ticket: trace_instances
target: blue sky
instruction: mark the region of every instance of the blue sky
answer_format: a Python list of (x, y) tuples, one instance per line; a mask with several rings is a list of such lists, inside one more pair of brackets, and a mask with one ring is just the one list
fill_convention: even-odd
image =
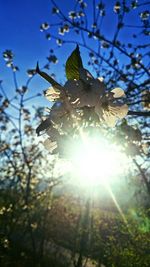
[[(55, 17), (51, 13), (52, 5), (50, 0), (27, 0), (23, 1), (19, 0), (0, 0), (0, 31), (1, 35), (0, 48), (0, 79), (4, 79), (8, 87), (11, 87), (11, 78), (10, 70), (5, 68), (5, 63), (2, 57), (2, 52), (9, 48), (15, 53), (15, 63), (19, 66), (20, 70), (18, 78), (21, 85), (26, 79), (26, 69), (34, 68), (38, 59), (41, 65), (44, 64), (51, 48), (55, 49), (60, 61), (59, 65), (53, 66), (50, 71), (58, 73), (59, 68), (59, 80), (61, 80), (63, 76), (63, 65), (68, 56), (72, 51), (74, 47), (73, 45), (65, 45), (64, 48), (57, 48), (55, 43), (50, 41), (50, 42), (45, 39), (43, 34), (39, 30), (41, 23), (45, 22), (54, 23)], [(105, 33), (110, 40), (115, 29), (116, 17), (114, 16), (113, 7), (116, 1), (105, 0), (107, 12), (103, 26), (104, 35)], [(69, 10), (73, 9), (73, 0), (62, 1), (58, 0), (56, 1), (62, 10), (67, 14)], [(33, 81), (34, 92), (42, 92), (42, 89), (48, 85), (40, 78), (36, 77), (34, 83)], [(140, 21), (138, 14), (135, 10), (130, 17), (129, 24), (139, 25)], [(131, 35), (133, 34), (133, 30), (128, 28), (124, 32), (121, 38), (126, 42), (130, 42)], [(88, 0), (87, 2), (89, 6), (88, 15), (92, 19), (92, 12), (90, 6), (92, 1)], [(139, 0), (139, 4), (143, 2), (143, 0)], [(85, 56), (83, 49), (80, 50)]]
[(23, 65), (30, 65), (34, 64), (36, 60), (35, 56), (43, 58), (46, 54), (45, 47), (49, 45), (44, 41), (42, 35), (39, 31), (39, 25), (44, 21), (49, 19), (51, 9), (51, 5), (49, 0), (43, 0), (45, 1), (40, 0), (36, 1), (37, 0), (28, 0), (24, 1), (16, 0), (1, 0), (0, 17), (0, 31), (2, 35), (0, 46), (1, 52), (5, 49), (12, 49), (16, 55), (16, 59), (19, 63), (23, 63)]
[(41, 23), (49, 18), (51, 9), (50, 1), (46, 0), (42, 1), (43, 0), (28, 0), (24, 1), (14, 0), (1, 0), (0, 9), (0, 30), (1, 34), (0, 49), (0, 63), (2, 74), (2, 78), (10, 79), (10, 87), (12, 84), (10, 70), (4, 67), (4, 61), (2, 58), (2, 52), (6, 49), (10, 49), (14, 52), (15, 56), (15, 63), (19, 66), (20, 70), (18, 74), (18, 78), (21, 83), (25, 82), (27, 77), (26, 73), (26, 69), (34, 68), (37, 60), (44, 61), (47, 54), (49, 44), (48, 44), (39, 30), (39, 27)]

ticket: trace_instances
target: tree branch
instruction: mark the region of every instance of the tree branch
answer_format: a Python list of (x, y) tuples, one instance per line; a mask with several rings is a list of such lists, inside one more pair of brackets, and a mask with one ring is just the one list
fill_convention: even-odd
[(145, 112), (147, 111), (143, 112), (145, 111), (128, 111), (128, 115), (132, 115), (139, 116), (149, 117), (150, 115), (150, 111)]

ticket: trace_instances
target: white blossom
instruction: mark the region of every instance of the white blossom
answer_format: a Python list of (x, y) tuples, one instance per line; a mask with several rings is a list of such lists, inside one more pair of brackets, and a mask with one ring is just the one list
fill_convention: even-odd
[(49, 87), (48, 89), (44, 91), (44, 95), (48, 100), (53, 102), (54, 101), (58, 100), (60, 97), (60, 92), (57, 88)]
[(128, 107), (127, 105), (120, 102), (121, 98), (125, 96), (125, 95), (124, 91), (120, 88), (116, 88), (111, 91), (112, 92), (105, 93), (98, 103), (95, 107), (95, 111), (101, 120), (105, 121), (106, 124), (111, 127), (114, 127), (118, 119), (122, 119), (127, 115), (128, 111)]
[(48, 150), (50, 151), (51, 154), (57, 147), (57, 143), (58, 142), (54, 141), (55, 142), (51, 141), (49, 138), (47, 139), (43, 142), (44, 147)]
[(42, 23), (40, 27), (40, 31), (42, 32), (48, 30), (50, 26), (49, 25), (49, 24), (45, 22), (46, 23)]
[(104, 83), (98, 79), (94, 79), (92, 75), (86, 70), (82, 68), (81, 68), (79, 72), (80, 76), (80, 80), (71, 80), (67, 81), (64, 87), (68, 94), (71, 104), (75, 107), (79, 107), (81, 108), (85, 106), (92, 107), (94, 107), (97, 103), (99, 98), (102, 97), (103, 94), (105, 89)]
[[(92, 107), (95, 109), (95, 113), (99, 116), (100, 121), (104, 121), (109, 127), (114, 127), (118, 119), (123, 119), (127, 115), (128, 111), (128, 106), (123, 103), (122, 99), (125, 95), (124, 91), (120, 88), (116, 88), (110, 91), (111, 92), (106, 92), (106, 89), (102, 77), (95, 79), (86, 69), (80, 68), (79, 73), (80, 80), (69, 80), (65, 83), (64, 87), (68, 100), (71, 105), (73, 110), (76, 109), (81, 109), (85, 107)], [(68, 123), (66, 120), (66, 116), (68, 116), (68, 112), (66, 108), (66, 105), (61, 97), (60, 90), (55, 88), (51, 87), (44, 92), (46, 98), (50, 101), (59, 101), (54, 104), (50, 112), (50, 118), (53, 123), (57, 125), (63, 123), (64, 119)]]

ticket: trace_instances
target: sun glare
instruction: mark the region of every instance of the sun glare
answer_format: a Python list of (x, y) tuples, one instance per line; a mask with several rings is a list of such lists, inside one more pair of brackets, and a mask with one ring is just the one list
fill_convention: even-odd
[(129, 160), (127, 156), (121, 151), (120, 147), (113, 144), (110, 144), (104, 140), (99, 140), (95, 139), (95, 140), (86, 138), (82, 144), (82, 145), (74, 147), (72, 150), (72, 172), (75, 179), (78, 184), (85, 186), (95, 186), (100, 184), (104, 184), (108, 182), (111, 183), (112, 181), (117, 179), (120, 175), (124, 173), (128, 165)]

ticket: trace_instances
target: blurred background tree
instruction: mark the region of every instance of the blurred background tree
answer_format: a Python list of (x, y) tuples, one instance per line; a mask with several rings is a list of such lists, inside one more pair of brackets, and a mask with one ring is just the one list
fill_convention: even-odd
[[(149, 10), (150, 2), (146, 1), (91, 1), (72, 1), (63, 3), (51, 0), (51, 13), (48, 21), (40, 24), (40, 30), (50, 43), (50, 50), (42, 69), (46, 70), (58, 81), (64, 84), (64, 63), (77, 43), (80, 47), (85, 66), (96, 77), (102, 76), (108, 91), (116, 87), (122, 87), (126, 94), (129, 110), (127, 118), (117, 125), (114, 130), (107, 129), (110, 136), (123, 146), (127, 154), (131, 156), (133, 167), (128, 176), (122, 178), (124, 182), (115, 189), (115, 196), (124, 215), (121, 215), (108, 192), (103, 195), (103, 188), (90, 198), (86, 190), (80, 189), (75, 185), (68, 184), (69, 177), (64, 176), (55, 170), (56, 158), (50, 155), (42, 146), (42, 138), (37, 139), (35, 130), (39, 122), (46, 118), (46, 114), (43, 108), (45, 102), (37, 100), (41, 97), (40, 93), (32, 94), (33, 83), (37, 78), (35, 67), (27, 70), (28, 77), (25, 85), (19, 81), (19, 67), (15, 65), (13, 52), (6, 49), (3, 53), (3, 57), (13, 76), (10, 88), (5, 87), (5, 81), (1, 75), (0, 88), (1, 92), (0, 96), (1, 106), (0, 127), (1, 131), (0, 138), (1, 167), (0, 196), (1, 260), (1, 266), (69, 266), (80, 267), (84, 266), (129, 267), (149, 266), (150, 258), (150, 211), (149, 200), (150, 196), (149, 145), (150, 140), (149, 131), (150, 120), (149, 61)], [(61, 72), (58, 77), (58, 68)], [(56, 68), (52, 67), (56, 64)]]

